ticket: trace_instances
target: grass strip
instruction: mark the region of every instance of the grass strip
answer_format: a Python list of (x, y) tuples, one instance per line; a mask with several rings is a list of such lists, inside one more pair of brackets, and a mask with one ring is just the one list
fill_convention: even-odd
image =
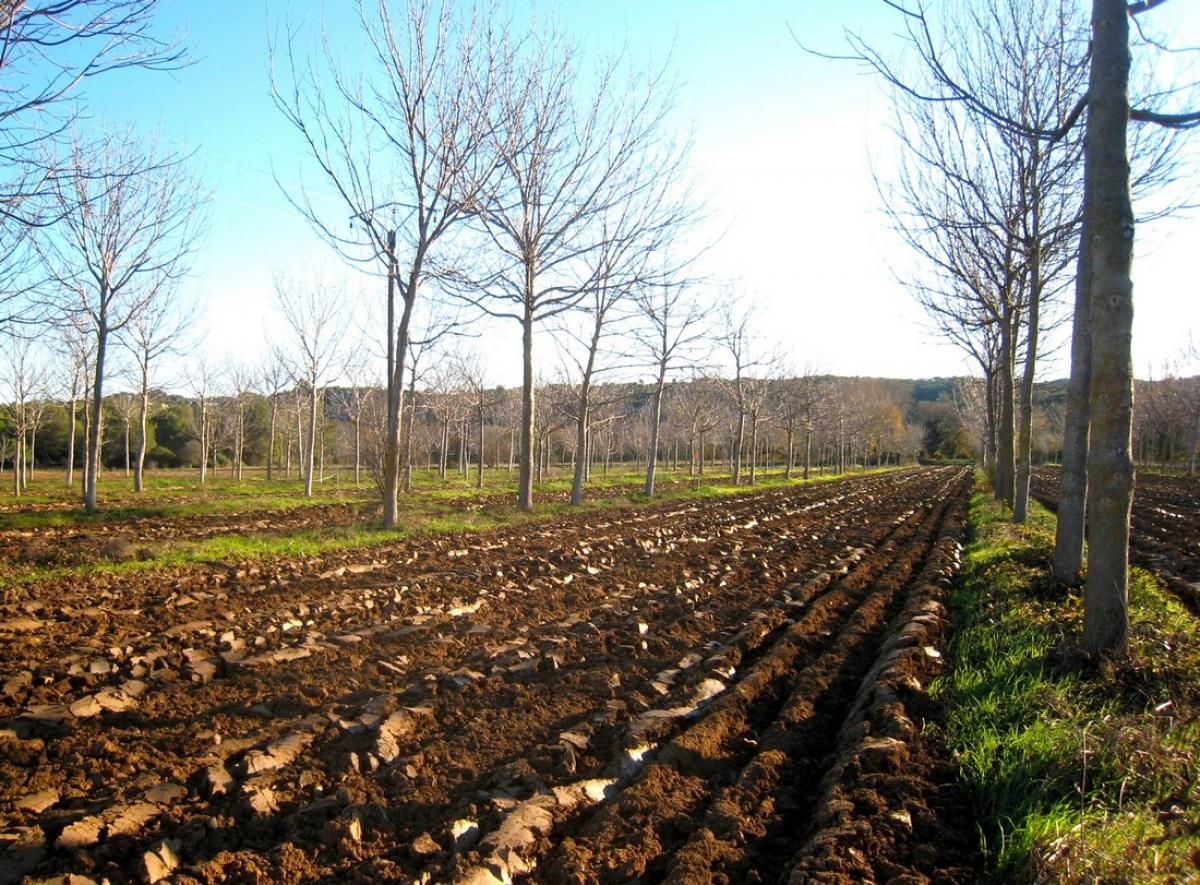
[(1054, 535), (1054, 516), (1035, 504), (1027, 526), (1009, 523), (1010, 514), (981, 489), (973, 495), (970, 513), (971, 541), (965, 552), (963, 572), (950, 601), (954, 628), (949, 673), (930, 688), (948, 706), (947, 740), (979, 822), (981, 842), (992, 881), (1114, 882), (1180, 882), (1200, 876), (1200, 727), (1200, 648), (1196, 621), (1150, 572), (1134, 569), (1131, 584), (1131, 652), (1127, 660), (1093, 666), (1077, 651), (1082, 636), (1083, 604), (1080, 594), (1055, 583), (1050, 574)]
[(47, 580), (101, 574), (124, 574), (193, 564), (273, 558), (305, 558), (338, 551), (384, 546), (400, 538), (416, 535), (480, 531), (533, 522), (545, 522), (570, 515), (696, 499), (748, 494), (775, 488), (830, 482), (845, 478), (898, 469), (880, 468), (843, 475), (814, 475), (806, 481), (797, 474), (786, 480), (781, 473), (763, 475), (756, 485), (728, 486), (727, 477), (719, 475), (662, 486), (653, 498), (646, 498), (635, 484), (623, 483), (627, 492), (573, 506), (565, 503), (540, 504), (532, 514), (519, 509), (514, 504), (491, 505), (484, 509), (459, 509), (454, 505), (471, 499), (460, 490), (449, 499), (439, 490), (426, 489), (401, 499), (400, 524), (395, 530), (382, 529), (376, 521), (312, 529), (225, 534), (198, 541), (163, 542), (151, 549), (134, 543), (110, 558), (74, 565), (46, 565), (0, 574), (0, 589), (34, 585)]

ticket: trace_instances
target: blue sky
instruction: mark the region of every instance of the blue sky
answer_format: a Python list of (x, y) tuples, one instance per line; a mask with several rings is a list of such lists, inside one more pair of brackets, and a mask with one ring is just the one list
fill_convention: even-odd
[[(675, 126), (694, 129), (697, 176), (709, 198), (711, 235), (724, 235), (707, 260), (714, 275), (732, 279), (757, 305), (769, 338), (791, 354), (792, 362), (839, 373), (904, 377), (962, 373), (966, 365), (955, 349), (937, 344), (893, 273), (903, 273), (909, 261), (882, 218), (870, 176), (872, 166), (886, 174), (894, 149), (887, 128), (887, 102), (876, 83), (851, 66), (808, 57), (796, 46), (788, 25), (809, 45), (838, 50), (843, 26), (859, 30), (886, 45), (898, 19), (880, 0), (851, 0), (841, 3), (608, 0), (538, 4), (541, 11), (556, 11), (563, 28), (600, 52), (625, 43), (634, 57), (672, 58), (681, 84)], [(196, 271), (186, 287), (201, 301), (211, 332), (208, 349), (253, 362), (273, 329), (272, 274), (346, 276), (352, 297), (371, 299), (379, 284), (343, 267), (289, 207), (272, 178), (272, 169), (289, 182), (297, 176), (299, 144), (268, 96), (268, 31), (292, 23), (305, 43), (315, 35), (323, 17), (353, 58), (351, 2), (294, 1), (163, 0), (161, 26), (182, 33), (196, 63), (172, 76), (129, 72), (92, 84), (87, 91), (92, 126), (125, 125), (196, 151), (195, 166), (214, 194), (211, 230), (197, 252)], [(1199, 223), (1195, 219), (1166, 221), (1139, 235), (1136, 292), (1135, 364), (1140, 375), (1183, 348), (1190, 329), (1200, 336), (1196, 276), (1185, 261), (1198, 244)], [(519, 359), (503, 329), (490, 331), (480, 342), (497, 383), (513, 383), (519, 376)], [(1200, 43), (1200, 13), (1193, 2), (1163, 6), (1162, 28)], [(1063, 374), (1062, 362), (1050, 361), (1043, 374)]]

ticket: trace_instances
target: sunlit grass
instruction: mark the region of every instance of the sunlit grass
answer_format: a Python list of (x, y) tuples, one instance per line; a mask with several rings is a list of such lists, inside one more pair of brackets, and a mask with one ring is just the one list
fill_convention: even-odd
[(1036, 505), (1027, 527), (1010, 524), (1007, 512), (982, 493), (974, 495), (971, 508), (972, 539), (964, 558), (964, 572), (951, 601), (956, 632), (951, 648), (951, 675), (934, 683), (931, 690), (949, 704), (948, 737), (962, 783), (976, 806), (983, 846), (996, 881), (1058, 881), (1169, 882), (1200, 875), (1200, 774), (1197, 767), (1197, 702), (1200, 697), (1200, 652), (1195, 621), (1151, 574), (1135, 569), (1132, 590), (1132, 651), (1127, 661), (1093, 668), (1075, 650), (1082, 631), (1082, 599), (1050, 579), (1054, 517)]
[[(173, 566), (272, 557), (311, 557), (332, 551), (385, 545), (401, 537), (426, 533), (450, 533), (485, 530), (584, 513), (670, 501), (739, 495), (776, 487), (804, 484), (798, 472), (785, 481), (782, 470), (761, 472), (757, 485), (731, 486), (728, 475), (710, 469), (703, 477), (664, 469), (654, 498), (643, 496), (641, 472), (615, 471), (588, 486), (606, 488), (610, 493), (574, 508), (565, 502), (540, 503), (532, 514), (517, 509), (515, 479), (502, 469), (484, 477), (493, 483), (480, 491), (467, 486), (461, 475), (441, 481), (434, 470), (414, 476), (414, 492), (399, 496), (397, 529), (380, 528), (378, 507), (366, 506), (361, 522), (318, 528), (229, 533), (206, 539), (156, 542), (152, 547), (115, 543), (96, 561), (78, 564), (11, 567), (0, 578), (0, 587), (25, 585), (52, 578), (101, 573), (126, 573)], [(0, 513), (0, 527), (34, 529), (50, 525), (97, 523), (122, 518), (135, 519), (151, 515), (165, 517), (251, 510), (306, 506), (320, 502), (286, 493), (265, 495), (260, 485), (258, 496), (226, 497), (203, 502), (161, 503), (140, 508), (115, 508), (91, 515), (74, 512), (46, 511)], [(555, 477), (535, 487), (540, 492), (562, 492), (570, 488), (570, 478)], [(475, 497), (497, 495), (512, 495), (511, 500), (475, 503)], [(838, 478), (835, 474), (813, 475), (809, 482), (829, 482)], [(376, 499), (373, 489), (358, 500), (374, 505)]]

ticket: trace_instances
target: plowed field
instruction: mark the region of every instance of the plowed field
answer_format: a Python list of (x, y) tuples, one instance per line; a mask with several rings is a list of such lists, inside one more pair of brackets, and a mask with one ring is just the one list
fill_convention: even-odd
[(943, 468), (868, 476), (822, 485), (600, 513), (472, 535), (421, 537), (320, 559), (67, 578), (21, 587), (0, 614), (0, 882), (68, 874), (112, 881), (243, 882), (366, 881), (491, 883), (509, 881), (836, 882), (973, 880), (974, 825), (952, 801), (949, 772), (921, 728), (932, 709), (922, 686), (940, 670), (941, 596), (956, 568), (970, 478), (967, 470)]

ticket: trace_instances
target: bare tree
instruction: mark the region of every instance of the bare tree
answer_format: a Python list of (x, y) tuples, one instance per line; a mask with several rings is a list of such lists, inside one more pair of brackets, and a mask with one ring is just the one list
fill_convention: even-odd
[(131, 320), (124, 330), (121, 340), (135, 361), (139, 402), (139, 432), (137, 453), (134, 462), (134, 491), (141, 493), (144, 487), (144, 467), (147, 448), (147, 426), (151, 392), (152, 368), (162, 357), (179, 352), (182, 336), (193, 320), (190, 311), (180, 309), (173, 297), (175, 293), (171, 289), (164, 288), (159, 290)]
[(276, 442), (281, 399), (289, 380), (289, 376), (283, 355), (277, 348), (272, 348), (270, 354), (265, 357), (258, 370), (257, 379), (258, 390), (267, 402), (268, 417), (267, 466), (266, 478), (269, 483), (274, 477)]
[(10, 276), (30, 229), (53, 223), (63, 212), (56, 198), (45, 198), (56, 191), (56, 178), (73, 176), (73, 171), (52, 161), (53, 148), (77, 114), (77, 87), (88, 80), (111, 71), (133, 68), (173, 70), (185, 63), (184, 52), (176, 42), (158, 38), (152, 30), (152, 18), (160, 0), (6, 0), (0, 4), (0, 256), (0, 321), (11, 320), (27, 291)]
[(307, 399), (308, 429), (302, 459), (306, 497), (312, 497), (318, 424), (318, 408), (323, 389), (330, 382), (337, 363), (336, 356), (344, 330), (338, 311), (344, 300), (344, 293), (340, 288), (327, 286), (317, 281), (305, 284), (277, 275), (275, 281), (276, 301), (292, 334), (295, 350), (290, 368), (294, 379), (302, 388)]
[[(302, 61), (296, 55), (295, 35), (290, 35), (285, 49), (291, 80), (283, 85), (272, 72), (271, 89), (276, 106), (299, 133), (322, 178), (334, 188), (353, 224), (347, 231), (343, 217), (329, 219), (302, 190), (288, 197), (318, 233), (343, 256), (387, 275), (387, 422), (383, 448), (383, 525), (394, 527), (400, 478), (402, 401), (413, 313), (439, 242), (475, 205), (480, 187), (491, 171), (494, 154), (484, 150), (489, 135), (497, 34), (490, 22), (477, 17), (463, 21), (451, 3), (411, 0), (398, 21), (386, 0), (358, 0), (357, 9), (370, 72), (361, 77), (345, 71), (334, 48), (326, 41), (314, 59)], [(395, 296), (398, 289), (402, 301), (398, 317)]]
[(551, 30), (531, 36), (520, 55), (505, 57), (497, 92), (498, 107), (492, 142), (501, 174), (480, 202), (476, 213), (487, 247), (480, 250), (491, 263), (470, 276), (459, 292), (491, 316), (519, 323), (522, 333), (522, 412), (519, 433), (518, 505), (527, 511), (533, 508), (535, 425), (534, 331), (538, 326), (575, 307), (596, 284), (606, 264), (595, 257), (602, 248), (631, 233), (612, 226), (625, 203), (638, 200), (655, 187), (654, 171), (672, 170), (676, 149), (661, 136), (672, 93), (662, 73), (622, 76), (623, 59), (611, 59), (586, 84), (580, 73), (579, 47)]
[(662, 419), (663, 391), (668, 380), (674, 372), (695, 363), (702, 358), (708, 333), (705, 323), (709, 309), (697, 296), (693, 286), (685, 282), (664, 280), (661, 285), (642, 288), (635, 292), (635, 301), (641, 321), (633, 330), (633, 337), (642, 353), (655, 371), (650, 441), (648, 448), (644, 493), (648, 498), (654, 495), (657, 462), (659, 429)]
[(80, 324), (68, 321), (60, 324), (61, 348), (67, 360), (65, 384), (68, 405), (67, 422), (67, 443), (65, 485), (70, 488), (74, 481), (78, 411), (78, 403), (87, 397), (89, 369), (92, 359), (92, 339)]
[[(990, 103), (978, 84), (943, 56), (922, 9), (888, 3), (904, 16), (911, 37), (934, 81), (929, 89), (913, 88), (863, 40), (851, 37), (856, 57), (896, 86), (921, 99), (948, 105), (960, 104), (1002, 128), (1014, 130), (1053, 144), (1072, 130), (1086, 111), (1083, 230), (1084, 253), (1077, 287), (1072, 360), (1073, 396), (1069, 396), (1055, 566), (1056, 574), (1071, 580), (1082, 544), (1082, 505), (1086, 497), (1089, 534), (1084, 643), (1090, 654), (1124, 656), (1128, 642), (1128, 540), (1133, 481), (1131, 442), (1133, 383), (1130, 354), (1132, 325), (1132, 247), (1135, 225), (1130, 188), (1129, 122), (1135, 121), (1177, 130), (1200, 126), (1200, 112), (1178, 109), (1179, 89), (1151, 88), (1145, 102), (1130, 98), (1130, 24), (1164, 0), (1093, 0), (1087, 88), (1055, 128), (1028, 127)], [(1162, 40), (1144, 39), (1147, 50), (1170, 52)], [(1087, 484), (1079, 481), (1080, 465), (1086, 454)], [(1090, 391), (1085, 404), (1080, 393), (1085, 386)]]
[[(759, 353), (755, 335), (751, 327), (749, 310), (737, 312), (731, 300), (727, 301), (722, 314), (718, 344), (727, 359), (732, 371), (731, 377), (721, 381), (735, 410), (735, 418), (731, 436), (730, 454), (732, 482), (735, 486), (741, 484), (746, 421), (748, 417), (757, 416), (761, 408), (763, 378), (756, 376), (763, 371), (767, 364)], [(758, 418), (754, 417), (756, 429)]]
[(203, 219), (204, 198), (185, 173), (181, 156), (161, 154), (156, 148), (140, 146), (129, 134), (106, 134), (90, 149), (76, 139), (72, 147), (71, 174), (56, 181), (53, 196), (61, 221), (36, 242), (42, 262), (56, 289), (52, 304), (64, 314), (82, 317), (95, 341), (94, 376), (92, 387), (92, 424), (87, 454), (88, 466), (84, 503), (89, 512), (97, 509), (95, 478), (100, 454), (103, 390), (109, 337), (125, 328), (153, 299), (172, 287), (186, 272)]

